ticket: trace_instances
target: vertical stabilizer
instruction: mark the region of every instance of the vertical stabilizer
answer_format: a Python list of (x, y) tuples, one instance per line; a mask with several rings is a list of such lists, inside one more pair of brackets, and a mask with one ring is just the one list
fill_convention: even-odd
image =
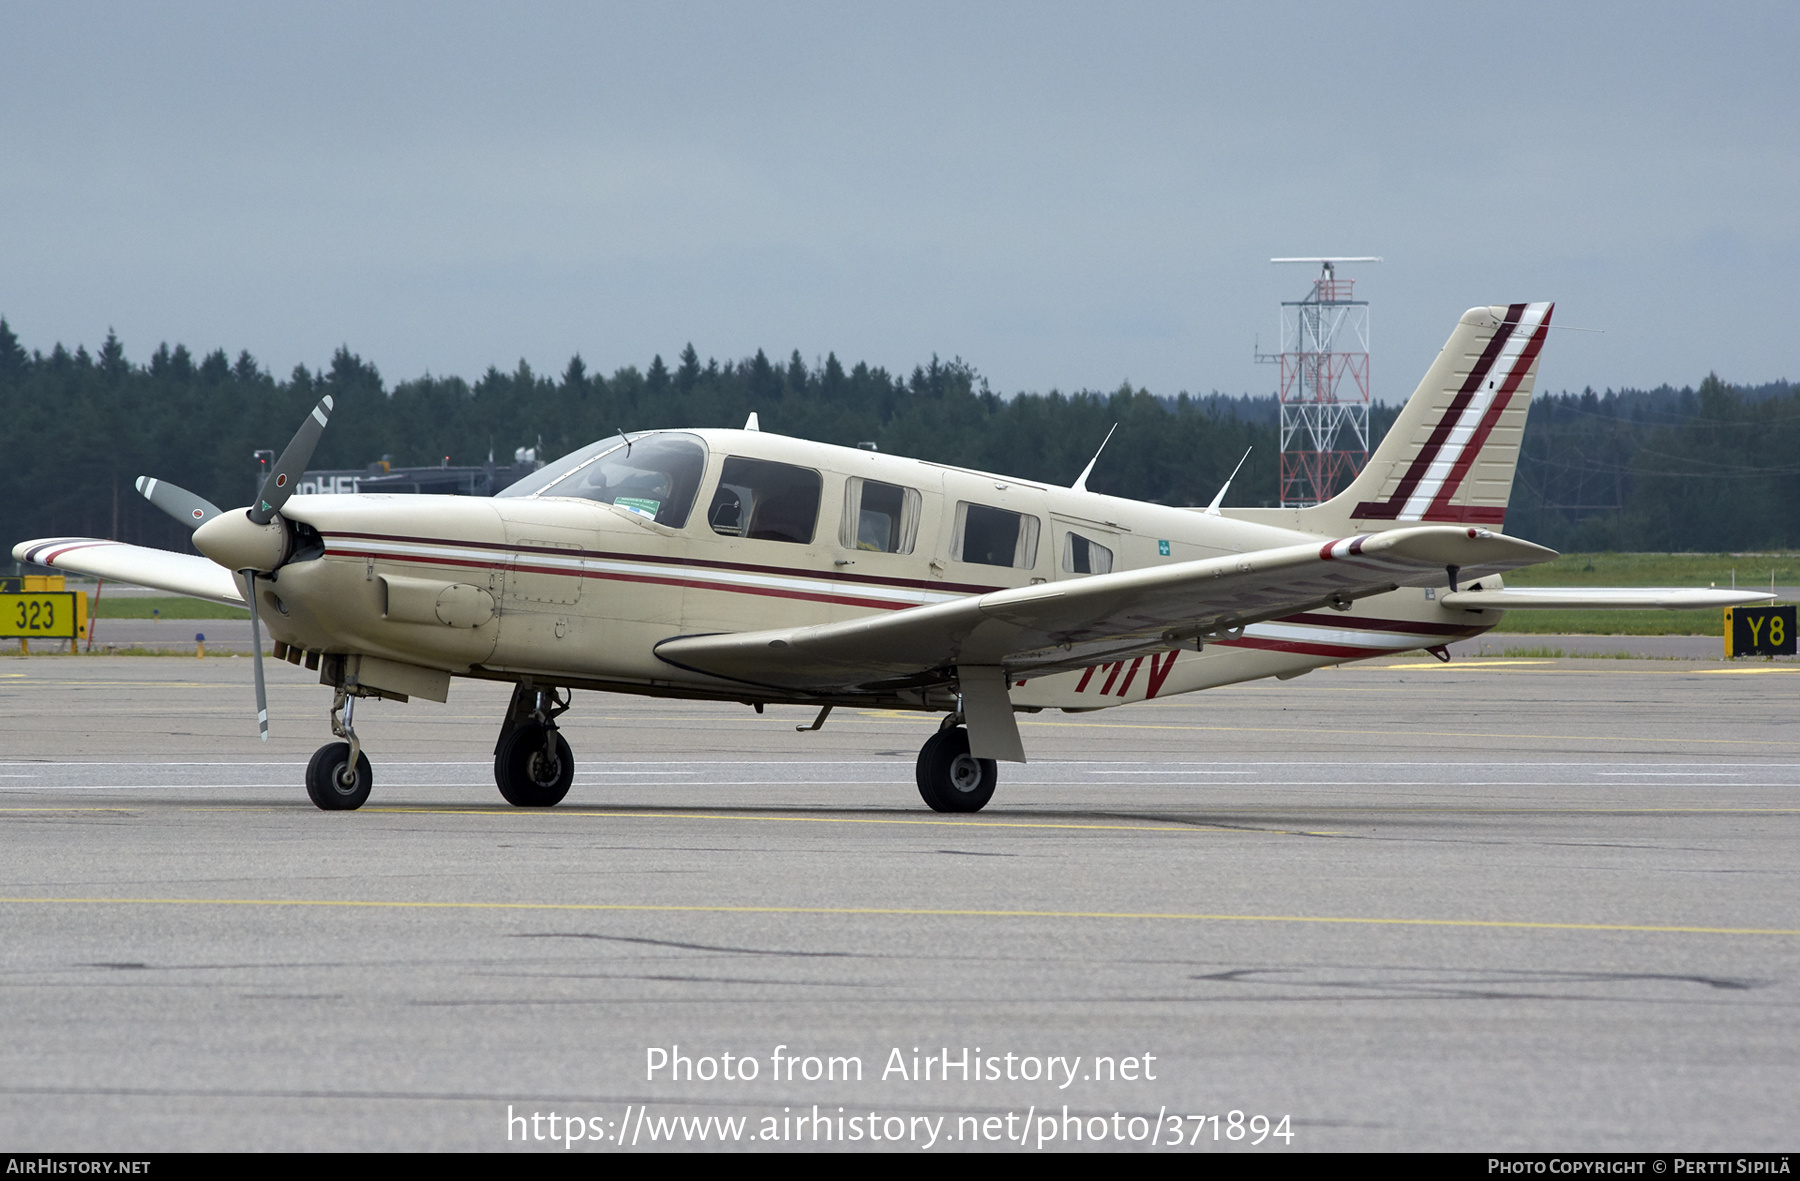
[(1301, 527), (1323, 533), (1374, 532), (1420, 522), (1465, 523), (1501, 529), (1519, 453), (1540, 351), (1548, 332), (1552, 303), (1519, 303), (1469, 309), (1361, 474), (1337, 497), (1297, 513)]

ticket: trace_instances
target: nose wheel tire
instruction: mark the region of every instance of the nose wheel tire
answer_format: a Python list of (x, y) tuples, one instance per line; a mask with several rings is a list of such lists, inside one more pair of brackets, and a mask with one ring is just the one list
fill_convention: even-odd
[(316, 751), (309, 762), (305, 778), (308, 795), (317, 807), (324, 810), (355, 810), (366, 802), (372, 787), (372, 770), (366, 755), (358, 752), (353, 773), (349, 763), (349, 743), (329, 743)]
[(559, 733), (549, 732), (555, 754), (546, 756), (546, 727), (537, 722), (516, 726), (503, 740), (495, 759), (495, 778), (501, 794), (509, 803), (519, 807), (547, 807), (555, 805), (565, 797), (572, 783), (574, 766), (571, 749)]
[(960, 726), (938, 732), (923, 745), (916, 766), (916, 777), (921, 799), (936, 812), (975, 812), (984, 807), (992, 797), (997, 783), (997, 768), (994, 760), (974, 757), (969, 753), (968, 731)]

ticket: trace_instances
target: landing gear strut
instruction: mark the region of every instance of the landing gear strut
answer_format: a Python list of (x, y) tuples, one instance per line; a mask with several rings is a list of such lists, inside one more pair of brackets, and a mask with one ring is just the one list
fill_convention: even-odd
[(996, 760), (975, 757), (970, 754), (967, 729), (955, 723), (961, 719), (953, 714), (934, 736), (925, 743), (919, 754), (916, 766), (917, 783), (921, 797), (930, 808), (938, 812), (975, 812), (985, 806), (993, 795), (997, 781)]
[(574, 766), (571, 749), (558, 730), (554, 720), (570, 707), (567, 692), (560, 696), (554, 687), (537, 687), (522, 680), (515, 689), (496, 748), (495, 759), (495, 780), (505, 800), (518, 807), (550, 807), (563, 800), (572, 784)]
[(305, 777), (308, 795), (317, 807), (324, 810), (355, 810), (366, 802), (372, 787), (372, 770), (368, 759), (362, 752), (352, 724), (355, 698), (340, 687), (336, 692), (331, 710), (331, 727), (334, 734), (347, 738), (347, 742), (330, 743), (318, 749), (310, 760)]

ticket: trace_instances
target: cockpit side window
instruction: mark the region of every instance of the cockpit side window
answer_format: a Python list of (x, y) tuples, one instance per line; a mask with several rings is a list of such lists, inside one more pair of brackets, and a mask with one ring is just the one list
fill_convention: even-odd
[(865, 551), (907, 554), (913, 551), (917, 533), (921, 501), (921, 494), (913, 489), (851, 477), (846, 483), (845, 511), (839, 541), (846, 547)]
[[(617, 445), (587, 457), (566, 474), (538, 487), (534, 494), (541, 497), (574, 497), (607, 503), (672, 528), (682, 528), (688, 519), (706, 462), (706, 449), (698, 437), (677, 433), (660, 433), (630, 440), (617, 439)], [(501, 495), (521, 495), (510, 488)]]
[(725, 458), (720, 481), (708, 508), (707, 522), (716, 533), (753, 539), (809, 544), (814, 536), (823, 483), (818, 471), (781, 463), (733, 456)]

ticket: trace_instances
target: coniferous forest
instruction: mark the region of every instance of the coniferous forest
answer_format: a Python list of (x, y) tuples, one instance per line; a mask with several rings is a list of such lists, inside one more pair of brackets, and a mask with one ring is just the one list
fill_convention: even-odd
[[(0, 419), (6, 444), (0, 471), (0, 543), (54, 535), (110, 536), (140, 544), (187, 549), (187, 531), (139, 498), (132, 483), (139, 474), (168, 479), (224, 506), (246, 504), (254, 492), (254, 450), (283, 447), (315, 400), (330, 393), (337, 409), (311, 466), (347, 470), (385, 458), (395, 465), (508, 463), (519, 446), (551, 458), (616, 431), (685, 426), (739, 427), (753, 410), (766, 430), (844, 445), (873, 442), (880, 450), (1063, 484), (1071, 483), (1115, 422), (1119, 427), (1088, 483), (1096, 491), (1172, 504), (1205, 504), (1250, 447), (1226, 505), (1271, 504), (1276, 489), (1277, 413), (1274, 397), (1158, 396), (1144, 389), (1000, 396), (963, 361), (932, 358), (906, 374), (830, 356), (809, 366), (796, 352), (779, 365), (760, 351), (745, 360), (703, 362), (690, 344), (670, 367), (660, 358), (603, 376), (574, 356), (558, 376), (537, 375), (523, 360), (510, 373), (491, 367), (476, 380), (429, 376), (387, 385), (376, 366), (343, 347), (317, 372), (300, 365), (279, 381), (246, 352), (193, 355), (186, 347), (161, 345), (143, 363), (133, 362), (111, 332), (99, 349), (27, 349), (0, 319)], [(1787, 383), (1735, 388), (1710, 375), (1695, 388), (1538, 396), (1533, 404), (1506, 529), (1559, 549), (1649, 551), (1750, 549), (1800, 546), (1800, 393)], [(1378, 439), (1398, 409), (1378, 405), (1370, 417)]]

